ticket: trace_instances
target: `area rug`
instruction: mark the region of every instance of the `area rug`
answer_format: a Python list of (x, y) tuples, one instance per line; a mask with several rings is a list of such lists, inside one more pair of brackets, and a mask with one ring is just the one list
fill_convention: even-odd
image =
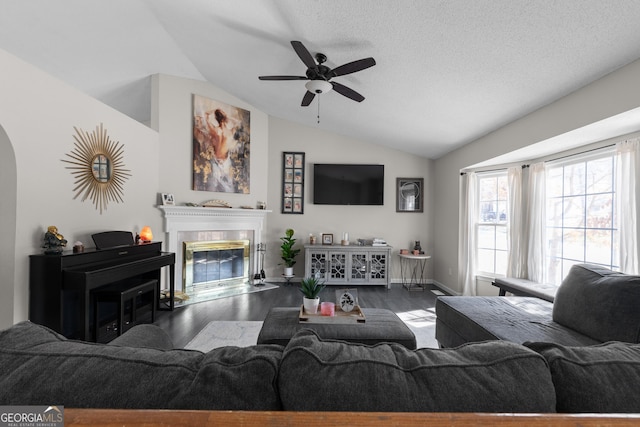
[(399, 313), (397, 313), (398, 317), (411, 329), (416, 337), (417, 347), (420, 348), (439, 348), (438, 344), (435, 338), (435, 325), (436, 319), (435, 308), (431, 308), (429, 309), (422, 309)]
[(225, 288), (218, 290), (213, 290), (209, 292), (204, 292), (197, 295), (189, 295), (187, 300), (182, 301), (176, 301), (176, 306), (181, 306), (223, 298), (233, 297), (234, 296), (276, 289), (279, 286), (265, 283), (266, 284), (258, 286), (247, 284)]
[[(203, 328), (184, 348), (206, 352), (216, 348), (226, 346), (248, 347), (257, 343), (257, 338), (263, 323), (262, 321), (212, 321)], [(425, 310), (418, 310), (410, 312), (400, 313), (398, 315), (413, 332), (416, 337), (417, 348), (439, 348), (435, 336), (435, 314)]]
[(215, 348), (226, 346), (249, 347), (247, 346), (256, 345), (258, 335), (263, 323), (262, 321), (212, 321), (205, 326), (185, 347), (186, 349), (197, 350), (207, 352)]

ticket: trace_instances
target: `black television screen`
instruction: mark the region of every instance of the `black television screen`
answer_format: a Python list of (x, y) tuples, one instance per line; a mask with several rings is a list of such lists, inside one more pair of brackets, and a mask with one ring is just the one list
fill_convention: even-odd
[(383, 205), (384, 185), (384, 165), (350, 164), (314, 164), (314, 183), (313, 200), (314, 204), (343, 205)]

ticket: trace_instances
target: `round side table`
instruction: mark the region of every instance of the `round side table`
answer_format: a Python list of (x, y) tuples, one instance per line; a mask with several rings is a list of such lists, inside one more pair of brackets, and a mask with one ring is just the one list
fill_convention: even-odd
[(425, 287), (424, 278), (424, 273), (427, 260), (432, 257), (429, 255), (421, 254), (417, 255), (409, 254), (398, 254), (400, 258), (401, 273), (403, 286), (408, 290), (412, 290), (416, 288), (419, 288), (424, 291)]

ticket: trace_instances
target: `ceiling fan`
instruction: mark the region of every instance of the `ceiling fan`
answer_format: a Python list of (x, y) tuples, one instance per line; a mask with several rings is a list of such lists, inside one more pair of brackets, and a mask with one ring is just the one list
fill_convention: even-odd
[(346, 86), (336, 82), (330, 81), (332, 78), (357, 72), (376, 65), (375, 60), (371, 57), (353, 61), (332, 69), (325, 65), (327, 58), (323, 53), (316, 53), (315, 59), (304, 45), (299, 41), (290, 41), (293, 48), (302, 61), (307, 67), (306, 76), (288, 76), (284, 75), (268, 76), (259, 76), (259, 80), (309, 80), (305, 85), (307, 91), (303, 97), (301, 106), (308, 106), (317, 94), (327, 93), (332, 89), (344, 96), (355, 101), (360, 102), (366, 99), (361, 94)]

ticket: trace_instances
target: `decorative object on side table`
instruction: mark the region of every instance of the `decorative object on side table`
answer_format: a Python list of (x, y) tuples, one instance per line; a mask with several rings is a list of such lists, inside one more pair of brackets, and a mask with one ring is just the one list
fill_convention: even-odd
[(320, 292), (327, 286), (316, 277), (308, 277), (301, 280), (300, 289), (304, 296), (303, 301), (303, 305), (305, 313), (316, 314), (317, 312), (320, 300), (319, 297)]
[(289, 228), (285, 231), (285, 236), (280, 238), (282, 242), (281, 247), (281, 258), (285, 266), (284, 273), (285, 277), (288, 276), (293, 276), (293, 267), (296, 262), (295, 258), (300, 253), (300, 249), (293, 249), (297, 239), (293, 238), (294, 230)]
[(44, 242), (42, 248), (44, 248), (44, 254), (58, 254), (62, 252), (67, 243), (67, 241), (62, 234), (58, 233), (58, 230), (56, 226), (49, 226), (46, 231), (44, 237)]

